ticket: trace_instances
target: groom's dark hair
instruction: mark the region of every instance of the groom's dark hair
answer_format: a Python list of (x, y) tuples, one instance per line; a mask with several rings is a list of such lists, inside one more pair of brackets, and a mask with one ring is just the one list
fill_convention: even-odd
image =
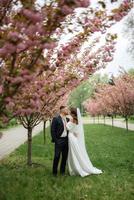
[(65, 106), (60, 106), (60, 111), (65, 108), (67, 107)]

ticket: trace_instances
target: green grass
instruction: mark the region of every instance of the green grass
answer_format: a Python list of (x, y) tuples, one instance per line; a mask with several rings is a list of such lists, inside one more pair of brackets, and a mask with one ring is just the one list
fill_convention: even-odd
[(134, 120), (132, 119), (128, 119), (128, 122), (132, 124), (134, 124)]
[(105, 171), (102, 175), (93, 175), (83, 178), (77, 176), (73, 177), (69, 176), (63, 177), (59, 175), (56, 178), (52, 176), (51, 171), (53, 155), (53, 146), (48, 135), (46, 145), (43, 145), (43, 138), (42, 133), (38, 136), (34, 137), (33, 142), (33, 161), (43, 164), (45, 166), (34, 166), (30, 168), (25, 165), (26, 161), (26, 144), (23, 145), (8, 157), (1, 161), (0, 166), (0, 199), (3, 200), (76, 200), (134, 200), (134, 132), (129, 131), (128, 134), (125, 129), (113, 128), (110, 126), (96, 125), (85, 125), (85, 131), (87, 150), (93, 165)]
[(15, 127), (16, 127), (21, 124), (17, 123), (17, 121), (14, 117), (13, 120), (12, 118), (8, 124), (5, 124), (0, 121), (0, 130), (1, 132), (8, 129)]

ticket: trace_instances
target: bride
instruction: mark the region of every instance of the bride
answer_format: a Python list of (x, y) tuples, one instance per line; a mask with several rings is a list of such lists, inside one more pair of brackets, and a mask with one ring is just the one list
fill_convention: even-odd
[(71, 176), (75, 175), (79, 175), (83, 177), (92, 174), (100, 174), (103, 172), (100, 170), (93, 166), (90, 160), (86, 150), (84, 135), (84, 131), (83, 126), (81, 114), (79, 109), (77, 108), (71, 108), (70, 111), (71, 118), (69, 122), (67, 122), (66, 126), (69, 132), (68, 136), (69, 142), (68, 162), (69, 173)]

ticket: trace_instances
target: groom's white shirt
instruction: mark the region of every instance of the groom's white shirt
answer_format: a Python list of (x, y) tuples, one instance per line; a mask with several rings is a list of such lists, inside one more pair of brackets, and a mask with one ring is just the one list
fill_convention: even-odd
[(64, 126), (64, 130), (61, 136), (62, 137), (66, 137), (67, 135), (67, 130), (66, 126), (67, 120), (66, 122), (66, 117), (61, 116)]

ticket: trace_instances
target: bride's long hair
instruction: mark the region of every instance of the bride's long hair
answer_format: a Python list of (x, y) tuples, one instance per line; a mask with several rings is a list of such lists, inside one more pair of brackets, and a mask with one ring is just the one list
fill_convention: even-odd
[(72, 116), (75, 123), (78, 124), (77, 110), (77, 108), (75, 108), (71, 107), (70, 110), (70, 115)]

